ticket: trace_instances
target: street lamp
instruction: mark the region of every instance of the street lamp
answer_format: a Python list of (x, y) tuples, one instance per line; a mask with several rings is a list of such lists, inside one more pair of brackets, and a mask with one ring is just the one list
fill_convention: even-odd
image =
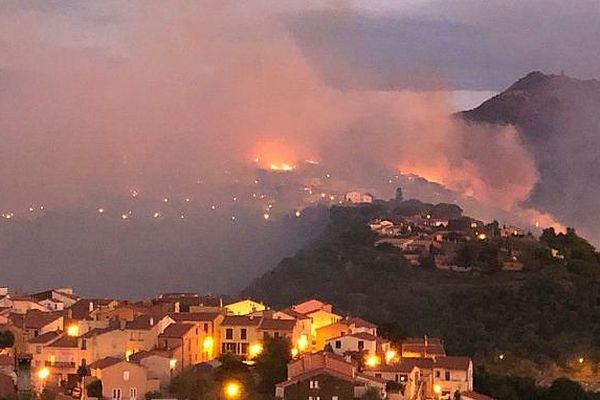
[(45, 367), (44, 367), (39, 370), (38, 369), (37, 375), (40, 380), (40, 387), (41, 387), (40, 391), (41, 393), (44, 389), (46, 380), (50, 377), (50, 372), (49, 368)]
[(240, 398), (241, 390), (241, 385), (237, 382), (232, 382), (225, 383), (224, 392), (226, 399), (238, 399)]
[(436, 396), (438, 399), (442, 391), (442, 389), (441, 385), (437, 384), (436, 383), (433, 387), (433, 390), (436, 395)]

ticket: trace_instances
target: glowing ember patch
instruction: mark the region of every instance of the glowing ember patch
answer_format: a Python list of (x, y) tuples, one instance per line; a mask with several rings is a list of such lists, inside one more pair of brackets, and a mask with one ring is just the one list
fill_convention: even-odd
[(279, 141), (259, 142), (253, 149), (251, 158), (260, 168), (269, 169), (273, 171), (286, 172), (292, 171), (296, 168), (297, 158), (295, 149)]

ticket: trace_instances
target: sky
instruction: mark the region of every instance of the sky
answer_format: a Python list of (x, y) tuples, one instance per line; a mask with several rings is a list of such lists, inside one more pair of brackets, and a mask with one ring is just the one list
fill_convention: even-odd
[[(364, 182), (381, 172), (419, 175), (504, 214), (511, 213), (528, 222), (559, 225), (565, 223), (526, 204), (539, 178), (537, 166), (516, 128), (466, 124), (450, 117), (457, 111), (473, 107), (531, 71), (562, 72), (581, 78), (600, 77), (600, 53), (596, 52), (600, 12), (599, 2), (434, 0), (412, 1), (171, 1), (108, 1), (96, 2), (6, 0), (0, 3), (0, 143), (0, 209), (4, 212), (42, 204), (54, 208), (96, 204), (99, 200), (129, 194), (133, 188), (156, 198), (184, 193), (190, 182), (222, 183), (224, 174), (254, 166), (256, 158), (262, 163), (294, 163), (316, 158), (348, 182)], [(521, 166), (518, 171), (497, 168), (498, 163)]]

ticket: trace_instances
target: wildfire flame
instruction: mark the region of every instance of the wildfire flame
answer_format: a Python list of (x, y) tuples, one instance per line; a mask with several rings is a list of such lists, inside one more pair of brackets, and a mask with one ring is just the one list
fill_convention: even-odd
[(276, 171), (287, 172), (295, 170), (298, 158), (296, 149), (280, 141), (274, 140), (270, 141), (261, 141), (255, 145), (252, 151), (252, 160), (261, 168)]

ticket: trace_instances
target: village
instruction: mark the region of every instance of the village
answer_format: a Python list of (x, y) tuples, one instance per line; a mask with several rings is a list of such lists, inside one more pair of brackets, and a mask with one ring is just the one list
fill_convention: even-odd
[[(173, 377), (193, 366), (218, 367), (220, 356), (230, 353), (250, 365), (260, 355), (267, 338), (286, 338), (290, 345), (286, 380), (275, 385), (275, 398), (290, 400), (336, 400), (359, 399), (367, 393), (376, 393), (381, 398), (405, 400), (446, 399), (480, 400), (489, 398), (473, 391), (473, 361), (468, 357), (446, 355), (443, 338), (426, 337), (410, 338), (396, 344), (379, 335), (377, 326), (360, 318), (344, 315), (325, 302), (313, 298), (278, 311), (250, 298), (225, 304), (222, 298), (191, 293), (166, 293), (144, 301), (134, 302), (105, 298), (81, 298), (70, 288), (60, 288), (29, 294), (16, 294), (3, 287), (0, 292), (0, 332), (11, 331), (14, 342), (2, 349), (0, 360), (0, 398), (15, 398), (17, 391), (38, 394), (48, 391), (75, 398), (98, 398), (125, 400), (172, 398), (168, 386)], [(234, 382), (223, 388), (223, 398), (242, 398), (243, 389)]]

